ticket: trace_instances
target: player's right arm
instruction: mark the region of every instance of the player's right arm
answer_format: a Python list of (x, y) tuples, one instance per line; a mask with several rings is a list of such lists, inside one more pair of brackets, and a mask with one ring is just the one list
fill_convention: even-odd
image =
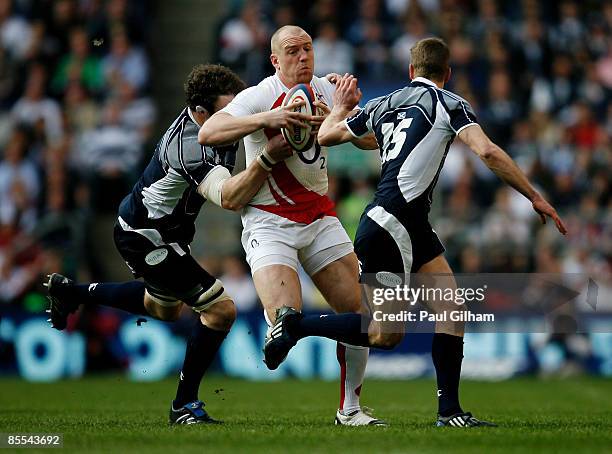
[(501, 148), (491, 141), (478, 124), (474, 123), (458, 131), (458, 136), (496, 175), (530, 200), (534, 209), (540, 216), (542, 223), (546, 224), (546, 216), (553, 219), (559, 231), (565, 235), (567, 230), (563, 222), (558, 215), (556, 211), (534, 188), (529, 181), (526, 176), (516, 164)]
[(369, 150), (374, 149), (378, 149), (378, 144), (374, 135), (370, 129), (366, 127), (364, 131), (355, 132), (347, 120), (362, 116), (365, 120), (361, 123), (367, 122), (368, 114), (363, 110), (355, 109), (362, 96), (361, 90), (357, 87), (357, 79), (353, 76), (348, 74), (336, 79), (336, 86), (334, 94), (334, 103), (333, 107), (319, 128), (317, 140), (321, 146), (331, 146), (351, 142), (359, 148)]
[(295, 125), (302, 127), (307, 127), (307, 122), (311, 120), (311, 116), (298, 112), (294, 112), (295, 107), (303, 104), (296, 103), (290, 106), (280, 107), (270, 110), (265, 110), (263, 102), (257, 102), (262, 98), (256, 87), (251, 87), (237, 95), (225, 108), (208, 118), (201, 127), (198, 133), (198, 141), (201, 145), (218, 146), (233, 143), (254, 132), (264, 128), (276, 129), (289, 127)]
[[(317, 136), (317, 140), (320, 145), (329, 146), (350, 142), (358, 148), (365, 150), (372, 150), (380, 148), (373, 133), (366, 134), (362, 136), (358, 137), (349, 130), (349, 125), (344, 121), (348, 118), (360, 113), (360, 109), (347, 110), (340, 107), (335, 110), (331, 110), (324, 104), (318, 101), (314, 103), (325, 115), (313, 118), (319, 119), (318, 129), (321, 125), (333, 112), (332, 118), (329, 121), (325, 135), (323, 139), (324, 143), (319, 140), (319, 136)], [(316, 133), (319, 134), (319, 128)], [(329, 126), (331, 124), (334, 126)]]

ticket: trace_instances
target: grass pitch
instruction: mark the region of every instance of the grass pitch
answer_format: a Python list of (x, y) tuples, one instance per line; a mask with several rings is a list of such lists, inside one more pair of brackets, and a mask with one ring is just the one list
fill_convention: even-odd
[(133, 383), (117, 376), (92, 378), (48, 384), (34, 384), (12, 379), (0, 379), (0, 432), (60, 433), (64, 435), (64, 450), (70, 452), (152, 452), (263, 452), (304, 453), (333, 452), (338, 453), (461, 452), (555, 452), (612, 452), (612, 380), (584, 378), (561, 381), (554, 380), (518, 379), (499, 383), (463, 382), (462, 387), (463, 405), (478, 417), (496, 422), (501, 427), (482, 429), (435, 428), (435, 385), (429, 380), (393, 381), (367, 381), (362, 394), (363, 404), (377, 409), (375, 414), (392, 424), (389, 428), (372, 427), (358, 428), (332, 426), (337, 401), (338, 383), (314, 381), (284, 381), (272, 383), (252, 383), (234, 379), (216, 378), (207, 379), (200, 390), (210, 415), (225, 420), (224, 426), (167, 426), (167, 412), (176, 387), (174, 381), (150, 383)]

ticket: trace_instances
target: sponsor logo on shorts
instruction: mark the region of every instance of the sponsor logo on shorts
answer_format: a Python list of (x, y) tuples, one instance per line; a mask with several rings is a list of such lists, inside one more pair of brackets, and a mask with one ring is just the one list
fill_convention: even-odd
[(259, 243), (256, 239), (252, 239), (250, 244), (251, 244), (252, 249), (253, 248), (255, 248), (259, 246)]
[(380, 283), (388, 287), (396, 287), (402, 285), (402, 279), (398, 276), (393, 273), (389, 272), (382, 271), (376, 273), (376, 280)]
[(149, 265), (153, 266), (158, 264), (165, 260), (168, 254), (168, 250), (164, 248), (160, 248), (153, 251), (147, 254), (145, 258), (145, 262)]

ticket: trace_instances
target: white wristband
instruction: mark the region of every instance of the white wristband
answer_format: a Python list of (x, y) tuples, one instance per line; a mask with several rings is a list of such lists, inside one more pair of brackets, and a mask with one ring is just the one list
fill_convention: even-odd
[(262, 151), (262, 154), (267, 161), (268, 161), (273, 165), (277, 163), (279, 161), (274, 160), (270, 155), (267, 150), (268, 149), (264, 147)]
[(259, 165), (267, 171), (269, 172), (272, 171), (272, 167), (270, 166), (266, 163), (264, 158), (261, 155), (257, 157), (257, 161)]

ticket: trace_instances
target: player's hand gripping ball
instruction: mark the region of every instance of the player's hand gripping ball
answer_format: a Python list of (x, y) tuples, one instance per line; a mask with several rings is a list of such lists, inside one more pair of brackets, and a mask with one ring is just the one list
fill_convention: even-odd
[[(281, 106), (285, 107), (294, 103), (304, 102), (306, 103), (295, 108), (295, 111), (311, 116), (315, 115), (316, 109), (313, 103), (315, 102), (315, 96), (311, 86), (308, 84), (298, 84), (288, 91)], [(315, 136), (312, 132), (312, 126), (302, 127), (296, 125), (292, 125), (288, 128), (282, 128), (281, 131), (283, 136), (289, 145), (296, 151), (301, 152), (310, 149), (313, 143)]]

